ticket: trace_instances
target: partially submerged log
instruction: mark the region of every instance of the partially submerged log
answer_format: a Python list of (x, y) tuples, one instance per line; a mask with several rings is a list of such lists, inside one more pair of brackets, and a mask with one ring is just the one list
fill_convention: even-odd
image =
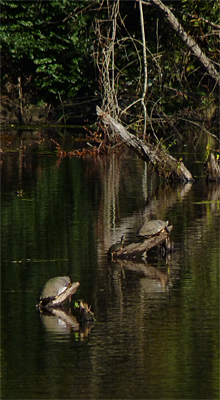
[(120, 250), (116, 251), (113, 255), (113, 259), (123, 259), (134, 258), (140, 256), (145, 252), (146, 252), (154, 247), (161, 245), (165, 246), (165, 250), (168, 251), (172, 250), (172, 247), (170, 239), (170, 233), (173, 227), (174, 226), (169, 226), (169, 234), (166, 230), (164, 231), (163, 231), (158, 235), (153, 236), (148, 239), (145, 239), (141, 241), (134, 243), (132, 243), (124, 247)]
[(47, 307), (58, 307), (63, 303), (67, 301), (76, 291), (80, 285), (80, 283), (78, 282), (73, 282), (70, 287), (65, 290), (65, 292), (61, 293), (58, 297), (52, 300), (48, 303)]
[(207, 179), (209, 181), (220, 181), (220, 158), (219, 160), (216, 156), (216, 159), (213, 153), (211, 153), (206, 163), (205, 167)]
[(99, 118), (101, 118), (104, 124), (108, 125), (115, 134), (120, 137), (123, 142), (130, 148), (137, 153), (139, 157), (148, 162), (158, 171), (160, 175), (164, 175), (167, 179), (177, 179), (183, 181), (192, 181), (193, 177), (181, 161), (176, 160), (176, 159), (167, 153), (159, 146), (154, 148), (151, 144), (147, 144), (136, 136), (128, 132), (126, 128), (109, 115), (105, 113), (97, 106), (96, 111)]

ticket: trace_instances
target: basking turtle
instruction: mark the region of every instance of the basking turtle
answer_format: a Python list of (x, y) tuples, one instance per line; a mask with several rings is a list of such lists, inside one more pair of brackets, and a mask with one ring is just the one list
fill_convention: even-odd
[(65, 276), (60, 276), (51, 279), (45, 284), (42, 290), (40, 297), (39, 307), (55, 307), (59, 306), (65, 301), (73, 295), (76, 291), (80, 283), (76, 282), (75, 282), (71, 284), (71, 281), (69, 277)]
[(137, 232), (137, 236), (145, 238), (149, 238), (158, 234), (165, 230), (169, 233), (169, 229), (168, 227), (169, 221), (153, 220), (149, 221), (147, 221), (139, 228)]
[(121, 239), (121, 241), (114, 244), (109, 248), (108, 252), (108, 256), (112, 259), (113, 259), (113, 256), (115, 252), (123, 248), (124, 240), (125, 240), (125, 236), (122, 236)]

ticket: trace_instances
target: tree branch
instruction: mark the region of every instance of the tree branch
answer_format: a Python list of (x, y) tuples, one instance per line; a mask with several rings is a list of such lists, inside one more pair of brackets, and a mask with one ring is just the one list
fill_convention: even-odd
[(199, 60), (200, 62), (208, 72), (218, 85), (220, 85), (220, 75), (214, 67), (212, 63), (209, 59), (197, 44), (194, 39), (189, 36), (185, 31), (183, 27), (179, 22), (178, 20), (170, 10), (170, 9), (163, 4), (160, 0), (151, 0), (149, 1), (153, 4), (164, 14), (166, 18), (173, 28), (175, 32), (176, 32), (191, 51)]
[(143, 137), (145, 140), (146, 132), (147, 112), (145, 103), (144, 102), (147, 90), (147, 63), (146, 46), (145, 33), (144, 24), (143, 11), (142, 4), (142, 0), (139, 0), (140, 18), (141, 27), (142, 35), (142, 40), (143, 54), (144, 74), (144, 85), (142, 97), (141, 101), (144, 111), (144, 126)]

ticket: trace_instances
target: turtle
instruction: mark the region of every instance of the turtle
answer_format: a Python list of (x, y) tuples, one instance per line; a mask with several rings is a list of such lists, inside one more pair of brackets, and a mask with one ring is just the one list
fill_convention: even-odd
[(148, 221), (148, 220), (138, 229), (137, 234), (138, 237), (147, 238), (158, 235), (160, 233), (165, 230), (169, 233), (169, 229), (168, 227), (169, 221), (155, 220)]
[(124, 235), (121, 237), (121, 241), (114, 244), (109, 248), (108, 253), (109, 258), (113, 259), (113, 254), (117, 251), (123, 248), (124, 240), (125, 240), (125, 236)]
[(75, 293), (76, 289), (78, 288), (79, 284), (78, 282), (71, 283), (71, 279), (67, 276), (59, 276), (51, 279), (47, 282), (46, 283), (43, 288), (40, 297), (40, 301), (38, 305), (40, 307), (56, 307), (58, 306), (69, 298), (70, 298), (73, 293)]

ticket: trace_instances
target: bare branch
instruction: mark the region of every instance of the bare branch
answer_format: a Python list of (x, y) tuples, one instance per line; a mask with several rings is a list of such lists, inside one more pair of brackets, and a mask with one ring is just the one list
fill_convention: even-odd
[(220, 143), (220, 139), (214, 134), (213, 134), (204, 127), (194, 121), (186, 119), (182, 117), (174, 117), (178, 120), (181, 120), (196, 126), (198, 127), (208, 135), (212, 137), (217, 141)]
[(145, 33), (144, 24), (143, 11), (142, 4), (142, 0), (139, 0), (140, 18), (141, 27), (142, 35), (142, 42), (143, 54), (144, 74), (144, 84), (142, 97), (141, 102), (143, 107), (144, 113), (144, 125), (143, 138), (145, 138), (146, 134), (147, 113), (145, 102), (144, 102), (147, 90), (147, 64), (146, 45)]
[(172, 27), (191, 51), (199, 60), (204, 67), (216, 82), (220, 85), (220, 75), (217, 71), (208, 57), (203, 53), (201, 49), (197, 44), (194, 39), (189, 36), (185, 31), (182, 25), (180, 24), (178, 20), (170, 10), (170, 9), (163, 4), (160, 0), (150, 0), (152, 4), (154, 4), (165, 16)]
[(172, 8), (171, 6), (170, 9), (170, 10), (174, 11), (180, 14), (187, 16), (189, 18), (195, 19), (195, 20), (204, 22), (209, 25), (214, 27), (215, 28), (220, 29), (220, 25), (218, 25), (212, 22), (205, 18), (196, 16), (186, 12)]
[(173, 178), (184, 181), (192, 181), (193, 177), (182, 162), (177, 160), (173, 157), (164, 151), (164, 149), (155, 148), (151, 145), (140, 139), (136, 136), (128, 132), (126, 128), (121, 124), (114, 120), (110, 115), (105, 113), (97, 106), (96, 108), (97, 116), (102, 119), (105, 125), (110, 127), (110, 128), (125, 144), (139, 155), (139, 157), (152, 164), (159, 173), (164, 175), (167, 178)]

